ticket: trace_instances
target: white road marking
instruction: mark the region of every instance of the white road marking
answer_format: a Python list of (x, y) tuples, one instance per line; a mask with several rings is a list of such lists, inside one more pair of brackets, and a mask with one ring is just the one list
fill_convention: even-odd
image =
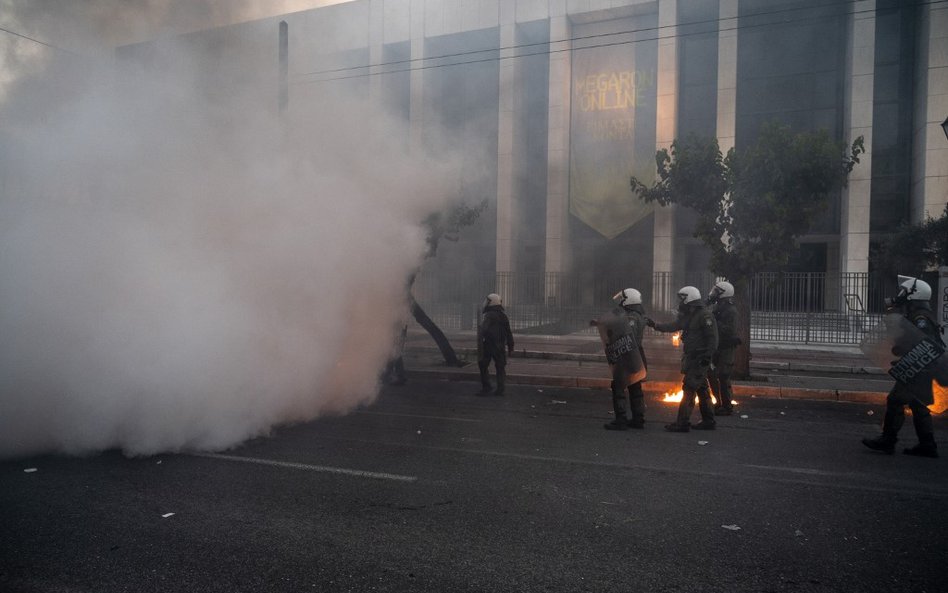
[(415, 482), (418, 477), (386, 473), (307, 464), (229, 455), (205, 453), (192, 453), (191, 456), (264, 465), (294, 469), (338, 474), (377, 479), (383, 479), (407, 482)]
[[(316, 438), (397, 447), (408, 447), (427, 450), (473, 455), (480, 455), (529, 461), (534, 461), (652, 472), (661, 474), (680, 475), (714, 478), (745, 479), (777, 483), (869, 492), (908, 494), (948, 498), (948, 489), (938, 486), (899, 481), (887, 481), (888, 486), (878, 484), (878, 480), (872, 480), (866, 483), (844, 483), (838, 480), (832, 481), (816, 481), (799, 477), (784, 477), (737, 473), (733, 471), (723, 471), (701, 470), (633, 463), (622, 463), (552, 456), (524, 454), (513, 452), (467, 448), (421, 445), (413, 443), (384, 441), (323, 435)], [(843, 478), (861, 477), (857, 474), (849, 474), (833, 472), (818, 475), (824, 477)], [(757, 466), (761, 468), (768, 468), (771, 466)]]
[(425, 415), (406, 414), (379, 412), (374, 412), (361, 410), (355, 413), (357, 414), (387, 416), (402, 417), (426, 419), (465, 422), (480, 423), (484, 420), (477, 419), (453, 417), (445, 417)]
[(807, 475), (846, 477), (852, 477), (858, 475), (851, 473), (844, 473), (805, 468), (786, 467), (765, 465), (743, 464), (746, 467), (769, 470), (782, 471)]

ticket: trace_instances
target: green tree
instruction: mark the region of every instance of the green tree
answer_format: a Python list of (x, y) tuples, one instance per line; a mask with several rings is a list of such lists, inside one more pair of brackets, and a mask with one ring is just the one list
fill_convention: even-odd
[[(474, 206), (470, 206), (462, 202), (456, 205), (448, 211), (441, 211), (432, 213), (421, 222), (426, 229), (427, 250), (425, 255), (426, 259), (434, 257), (442, 240), (455, 242), (459, 240), (459, 232), (465, 227), (473, 225), (487, 206), (487, 199)], [(450, 342), (434, 321), (429, 317), (415, 299), (412, 290), (416, 276), (414, 273), (410, 278), (408, 284), (408, 294), (410, 307), (413, 318), (426, 330), (435, 342), (439, 349), (446, 365), (459, 367), (465, 365), (458, 358)]]
[(939, 266), (948, 265), (948, 202), (940, 218), (936, 219), (930, 218), (918, 224), (903, 224), (876, 247), (871, 254), (875, 268), (887, 276), (893, 277), (897, 274), (919, 276), (926, 270)]
[(833, 141), (825, 131), (796, 133), (779, 124), (766, 124), (762, 128), (756, 142), (740, 152), (732, 149), (723, 157), (716, 139), (693, 136), (673, 141), (670, 150), (661, 150), (656, 153), (657, 178), (650, 187), (635, 178), (631, 179), (631, 192), (647, 202), (657, 202), (661, 205), (677, 204), (694, 210), (699, 214), (694, 233), (710, 250), (712, 272), (729, 280), (735, 287), (742, 344), (738, 349), (735, 370), (736, 376), (747, 376), (749, 372), (750, 321), (749, 284), (755, 272), (782, 270), (797, 247), (797, 238), (807, 233), (814, 221), (824, 214), (833, 195), (846, 185), (848, 176), (864, 151), (862, 136), (857, 138), (847, 150), (846, 144)]

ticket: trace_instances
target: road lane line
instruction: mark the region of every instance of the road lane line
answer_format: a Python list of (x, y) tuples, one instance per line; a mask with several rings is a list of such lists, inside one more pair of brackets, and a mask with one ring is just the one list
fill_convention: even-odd
[(399, 413), (375, 412), (361, 410), (356, 412), (356, 414), (365, 415), (391, 416), (400, 417), (416, 418), (438, 420), (465, 422), (480, 423), (484, 420), (477, 419), (454, 417), (445, 417), (425, 415), (420, 415)]
[(808, 475), (838, 477), (868, 477), (864, 474), (859, 474), (850, 472), (846, 473), (842, 472), (836, 472), (806, 468), (786, 467), (765, 465), (743, 464), (744, 467), (759, 469), (779, 471)]
[(325, 466), (321, 466), (301, 463), (280, 461), (239, 456), (208, 453), (191, 453), (190, 456), (263, 465), (310, 471), (331, 473), (376, 479), (383, 479), (407, 482), (417, 481), (417, 477), (386, 473)]
[[(887, 481), (892, 486), (880, 485), (871, 481), (864, 483), (844, 483), (837, 481), (824, 482), (801, 478), (766, 476), (755, 474), (736, 473), (732, 471), (718, 471), (691, 469), (632, 463), (622, 463), (520, 453), (492, 450), (426, 445), (415, 443), (385, 441), (324, 435), (317, 435), (316, 438), (397, 447), (403, 447), (435, 451), (533, 461), (652, 472), (661, 474), (680, 475), (713, 478), (745, 479), (775, 483), (892, 494), (909, 494), (944, 498), (948, 498), (948, 490), (938, 485), (923, 484), (895, 481)], [(855, 477), (851, 474), (826, 472), (825, 477)]]

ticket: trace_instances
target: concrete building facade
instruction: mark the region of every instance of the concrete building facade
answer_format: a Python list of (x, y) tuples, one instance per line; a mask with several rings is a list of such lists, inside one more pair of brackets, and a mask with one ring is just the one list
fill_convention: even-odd
[[(459, 170), (459, 195), (473, 202), (486, 196), (490, 205), (477, 225), (430, 264), (443, 271), (462, 269), (494, 276), (499, 292), (549, 303), (592, 302), (616, 287), (639, 285), (657, 301), (664, 301), (659, 275), (676, 284), (707, 272), (707, 251), (691, 237), (693, 214), (675, 207), (655, 208), (638, 203), (627, 186), (631, 174), (647, 180), (654, 172), (654, 153), (687, 134), (716, 135), (723, 152), (752, 143), (761, 125), (772, 120), (800, 131), (824, 129), (842, 143), (863, 135), (867, 151), (825, 219), (802, 242), (793, 269), (831, 274), (864, 274), (872, 271), (871, 248), (902, 224), (942, 215), (948, 194), (948, 141), (939, 126), (948, 114), (948, 9), (939, 3), (868, 0), (356, 0), (253, 24), (274, 31), (279, 20), (289, 23), (289, 109), (317, 85), (354, 84), (407, 122), (409, 150), (436, 150), (440, 141), (464, 146), (477, 170)], [(537, 277), (530, 289), (506, 284), (529, 275)], [(562, 279), (587, 288), (566, 296)]]

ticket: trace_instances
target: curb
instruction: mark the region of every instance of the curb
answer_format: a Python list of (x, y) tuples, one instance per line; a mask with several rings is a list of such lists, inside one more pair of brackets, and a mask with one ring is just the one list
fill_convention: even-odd
[[(837, 373), (859, 375), (871, 375), (882, 376), (887, 374), (885, 369), (869, 366), (844, 366), (797, 362), (760, 361), (755, 363), (752, 359), (750, 363), (751, 369), (776, 371), (819, 372)], [(575, 353), (518, 349), (508, 356), (514, 359), (526, 359), (560, 361), (573, 361), (581, 363), (606, 363), (606, 355), (599, 353)], [(455, 352), (460, 356), (464, 356), (469, 358), (477, 356), (477, 350), (470, 348), (456, 348)], [(438, 350), (430, 348), (414, 348), (410, 351), (415, 354), (437, 354)]]
[[(780, 399), (831, 401), (857, 403), (884, 404), (888, 392), (853, 391), (773, 386), (737, 382), (732, 385), (734, 396)], [(507, 374), (507, 384), (530, 385), (553, 387), (599, 389), (609, 390), (611, 381), (606, 378), (576, 377), (558, 377), (542, 375)], [(454, 381), (479, 381), (479, 376), (475, 373), (449, 369), (412, 369), (407, 371), (408, 377), (435, 379)], [(646, 381), (643, 387), (646, 393), (654, 395), (679, 390), (681, 386), (680, 382), (656, 381)]]

